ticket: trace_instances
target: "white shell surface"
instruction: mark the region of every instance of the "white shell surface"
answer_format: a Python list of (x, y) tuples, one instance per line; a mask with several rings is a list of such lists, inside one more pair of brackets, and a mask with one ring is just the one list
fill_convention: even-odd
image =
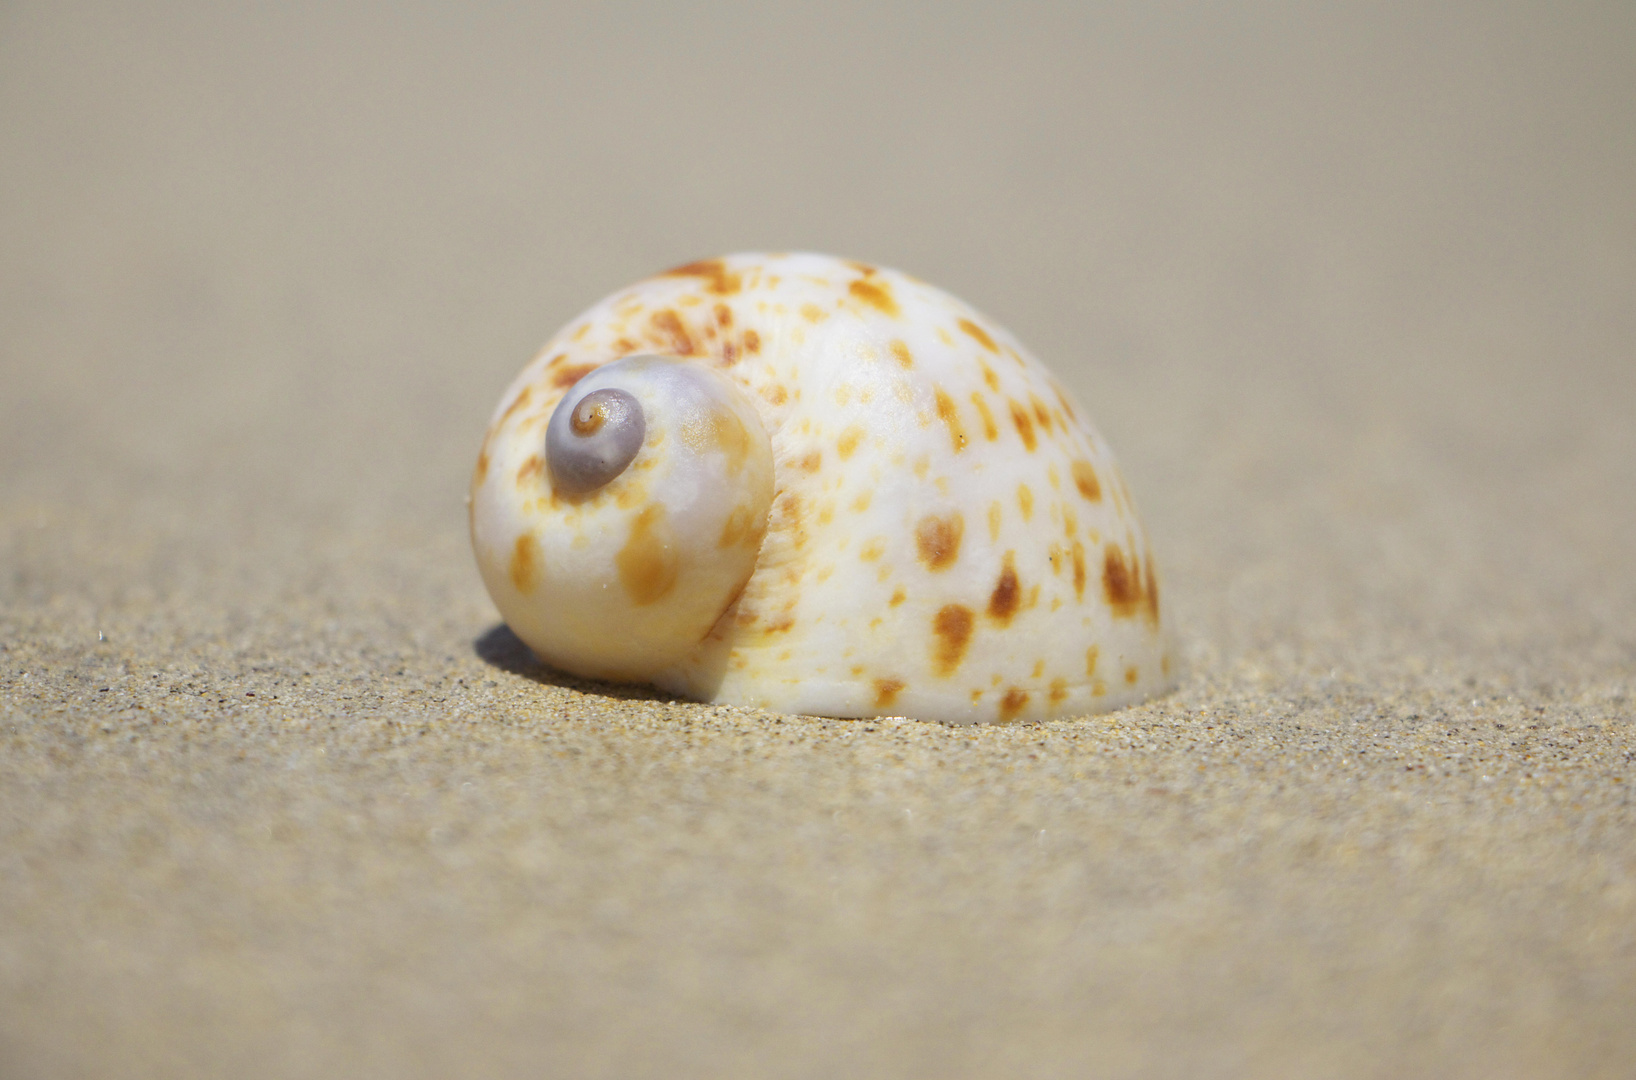
[[(691, 698), (834, 716), (898, 715), (956, 723), (1046, 719), (1118, 708), (1169, 688), (1172, 668), (1156, 569), (1143, 528), (1111, 454), (1060, 384), (1005, 331), (951, 295), (900, 273), (815, 254), (744, 254), (690, 264), (623, 289), (566, 325), (509, 387), (490, 426), (472, 483), (471, 528), (483, 576), (509, 624), (545, 661), (569, 670), (642, 680)], [(632, 605), (617, 572), (577, 588), (580, 604), (610, 597), (605, 609), (579, 615), (596, 633), (552, 634), (561, 606), (545, 583), (586, 571), (594, 560), (556, 564), (560, 554), (589, 546), (610, 566), (635, 538), (632, 524), (647, 504), (610, 491), (591, 498), (614, 506), (600, 532), (584, 531), (585, 511), (553, 496), (546, 470), (533, 466), (551, 411), (577, 381), (611, 360), (647, 352), (682, 358), (728, 378), (752, 401), (772, 453), (772, 502), (750, 575), (736, 595), (721, 596), (722, 616), (696, 638), (676, 640), (660, 665), (561, 652), (557, 639), (596, 640), (616, 652), (622, 640), (644, 637), (642, 605)], [(537, 575), (514, 575), (510, 563), (532, 544), (541, 558)], [(752, 500), (730, 484), (720, 495), (723, 515)], [(692, 589), (685, 552), (675, 589)], [(662, 498), (662, 485), (647, 485), (644, 498)]]

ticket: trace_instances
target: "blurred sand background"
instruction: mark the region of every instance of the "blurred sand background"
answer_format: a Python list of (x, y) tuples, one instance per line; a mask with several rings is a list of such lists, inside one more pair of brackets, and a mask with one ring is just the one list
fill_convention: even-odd
[[(1307, 4), (127, 5), (0, 3), (0, 1074), (7, 1077), (1300, 1076), (1613, 1077), (1636, 1073), (1636, 6), (1626, 3)], [(1131, 711), (1035, 728), (977, 729), (771, 716), (552, 678), (498, 626), (467, 551), (462, 496), (485, 421), (506, 382), (555, 328), (614, 287), (689, 258), (742, 249), (818, 249), (898, 267), (955, 292), (1011, 328), (1071, 384), (1118, 453), (1154, 538), (1187, 670), (1177, 694)]]

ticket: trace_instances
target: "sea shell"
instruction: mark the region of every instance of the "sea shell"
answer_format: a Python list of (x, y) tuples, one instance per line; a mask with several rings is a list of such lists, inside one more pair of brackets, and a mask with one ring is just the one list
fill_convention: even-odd
[(514, 380), (493, 416), (471, 481), (470, 530), (483, 580), (507, 624), (550, 666), (586, 677), (647, 683), (688, 698), (839, 717), (896, 715), (954, 723), (1047, 719), (1119, 708), (1169, 688), (1171, 660), (1154, 557), (1111, 453), (1064, 388), (1010, 334), (952, 296), (898, 272), (814, 254), (740, 254), (683, 266), (617, 292), (568, 324)]

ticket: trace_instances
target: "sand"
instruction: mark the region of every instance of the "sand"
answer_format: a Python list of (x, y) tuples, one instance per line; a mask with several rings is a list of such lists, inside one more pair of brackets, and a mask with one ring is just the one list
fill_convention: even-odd
[[(1221, 10), (1214, 4), (1087, 15), (1076, 7), (610, 5), (574, 10), (90, 8), (20, 3), (0, 9), (0, 1076), (1009, 1076), (1627, 1076), (1636, 1073), (1636, 75), (1636, 17), (1628, 5)], [(552, 675), (499, 625), (466, 549), (462, 495), (486, 417), (506, 382), (556, 326), (626, 280), (697, 256), (740, 249), (822, 249), (898, 267), (950, 289), (1009, 326), (1064, 377), (1118, 453), (1154, 539), (1185, 670), (1175, 694), (1128, 711), (1032, 727), (953, 729), (906, 720), (846, 722), (696, 705)]]

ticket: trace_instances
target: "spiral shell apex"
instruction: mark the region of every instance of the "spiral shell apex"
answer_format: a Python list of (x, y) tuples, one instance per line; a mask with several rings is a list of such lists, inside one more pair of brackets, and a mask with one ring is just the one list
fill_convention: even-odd
[(484, 582), (509, 627), (550, 666), (586, 677), (648, 683), (689, 698), (840, 717), (898, 715), (954, 723), (1049, 719), (1122, 707), (1169, 688), (1172, 666), (1156, 567), (1129, 494), (1108, 449), (1064, 390), (1009, 334), (952, 296), (900, 273), (813, 254), (743, 254), (691, 264), (622, 289), (567, 325), (509, 387), (490, 423), (472, 480), (469, 523)]

